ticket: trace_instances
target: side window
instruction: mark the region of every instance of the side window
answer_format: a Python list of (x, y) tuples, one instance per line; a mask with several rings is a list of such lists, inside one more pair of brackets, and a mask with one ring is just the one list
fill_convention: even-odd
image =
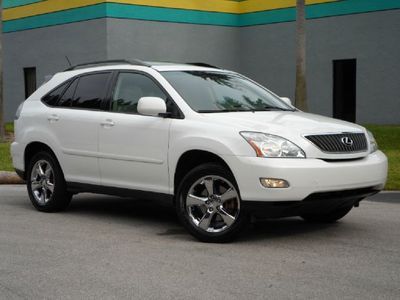
[(110, 73), (98, 73), (96, 74), (86, 75), (79, 78), (79, 82), (78, 82), (72, 102), (72, 107), (75, 108), (100, 109), (102, 100), (105, 95), (108, 80)]
[(59, 101), (58, 100), (57, 106), (62, 107), (70, 107), (72, 102), (73, 97), (75, 92), (78, 80), (79, 79), (75, 79), (69, 86)]
[(161, 90), (153, 80), (146, 76), (141, 74), (131, 73), (120, 73), (117, 80), (114, 91), (112, 99), (111, 107), (111, 111), (115, 112), (119, 112), (135, 114), (137, 113), (137, 108), (138, 102), (141, 97), (145, 97), (150, 96), (155, 97), (159, 97), (165, 100), (167, 99), (167, 95)]
[(58, 101), (60, 98), (63, 92), (69, 83), (69, 82), (63, 84), (54, 90), (43, 97), (42, 100), (45, 103), (50, 106), (55, 106)]

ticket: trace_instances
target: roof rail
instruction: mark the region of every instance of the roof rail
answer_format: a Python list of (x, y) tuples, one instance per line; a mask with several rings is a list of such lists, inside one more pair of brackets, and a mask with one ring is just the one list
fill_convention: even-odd
[(147, 63), (137, 59), (131, 60), (117, 59), (115, 60), (110, 60), (98, 61), (83, 63), (75, 65), (64, 70), (64, 72), (66, 71), (70, 71), (91, 66), (97, 66), (117, 64), (127, 64), (141, 66), (151, 67), (151, 65)]
[(186, 64), (197, 66), (204, 67), (208, 67), (217, 69), (221, 69), (220, 68), (206, 63), (198, 62), (190, 62)]

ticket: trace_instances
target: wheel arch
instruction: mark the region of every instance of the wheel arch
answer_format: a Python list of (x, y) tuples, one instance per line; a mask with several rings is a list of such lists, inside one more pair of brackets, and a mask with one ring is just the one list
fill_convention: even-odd
[(175, 194), (180, 183), (184, 176), (192, 169), (202, 164), (209, 163), (217, 163), (223, 166), (234, 176), (232, 171), (228, 164), (227, 164), (225, 160), (218, 155), (209, 151), (203, 150), (194, 149), (192, 150), (188, 150), (180, 155), (175, 167), (174, 171), (173, 182), (174, 194)]
[(56, 154), (55, 153), (50, 146), (42, 142), (36, 141), (32, 142), (31, 142), (25, 147), (24, 154), (24, 163), (25, 171), (23, 175), (23, 179), (26, 180), (27, 176), (29, 162), (35, 154), (42, 151), (46, 151), (54, 156), (58, 164), (60, 164)]

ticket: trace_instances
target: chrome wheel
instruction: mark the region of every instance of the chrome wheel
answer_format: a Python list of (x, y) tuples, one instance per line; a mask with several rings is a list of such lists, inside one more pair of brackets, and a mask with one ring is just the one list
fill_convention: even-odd
[(223, 177), (212, 175), (214, 176), (205, 176), (196, 181), (189, 189), (186, 199), (185, 205), (190, 221), (197, 227), (207, 232), (216, 233), (224, 231), (231, 227), (235, 222), (239, 215), (240, 209), (240, 201), (238, 193), (233, 184)]
[(55, 183), (54, 172), (49, 162), (45, 160), (40, 160), (35, 163), (32, 169), (31, 173), (30, 182), (30, 187), (32, 194), (37, 202), (37, 203), (41, 205), (45, 205), (51, 198), (54, 192)]

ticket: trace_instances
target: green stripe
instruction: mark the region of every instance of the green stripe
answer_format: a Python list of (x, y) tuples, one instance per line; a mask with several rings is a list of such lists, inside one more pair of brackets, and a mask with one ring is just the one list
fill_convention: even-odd
[[(240, 14), (201, 11), (134, 5), (130, 5), (114, 3), (103, 3), (95, 5), (89, 6), (18, 19), (3, 22), (3, 32), (11, 32), (56, 25), (107, 17), (170, 22), (238, 27), (294, 21), (296, 13), (295, 8), (279, 9), (252, 13)], [(310, 5), (306, 7), (306, 14), (308, 19), (351, 14), (383, 10), (396, 9), (400, 9), (400, 0), (345, 0), (341, 1), (321, 4)]]
[(8, 21), (3, 22), (3, 33), (12, 32), (43, 27), (64, 24), (69, 23), (89, 20), (93, 19), (102, 18), (106, 16), (106, 6), (105, 2), (100, 4), (73, 9), (52, 13), (46, 14), (14, 20)]
[(191, 10), (154, 7), (149, 6), (127, 5), (112, 3), (107, 3), (107, 17), (145, 20), (160, 21), (197, 24), (233, 26), (237, 26), (239, 15), (230, 13), (211, 12)]
[(295, 8), (287, 8), (285, 9), (278, 9), (266, 11), (250, 13), (242, 14), (240, 17), (239, 22), (237, 26), (249, 26), (254, 25), (269, 24), (283, 22), (291, 21), (295, 20), (296, 16), (296, 12)]
[[(383, 10), (398, 9), (400, 8), (400, 0), (342, 0), (342, 1), (326, 3), (316, 4), (306, 6), (306, 15), (307, 19), (311, 19), (335, 16), (370, 12)], [(296, 9), (294, 8), (278, 9), (244, 14), (240, 15), (238, 26), (247, 26), (269, 24), (282, 22), (295, 21), (296, 17)]]
[(4, 0), (3, 3), (3, 7), (4, 9), (9, 8), (16, 7), (20, 6), (27, 5), (39, 2), (45, 1), (47, 0)]
[(362, 13), (384, 10), (396, 9), (400, 9), (400, 0), (345, 0), (343, 1), (326, 3), (324, 4), (312, 5), (307, 8), (307, 18), (317, 18), (351, 14)]

